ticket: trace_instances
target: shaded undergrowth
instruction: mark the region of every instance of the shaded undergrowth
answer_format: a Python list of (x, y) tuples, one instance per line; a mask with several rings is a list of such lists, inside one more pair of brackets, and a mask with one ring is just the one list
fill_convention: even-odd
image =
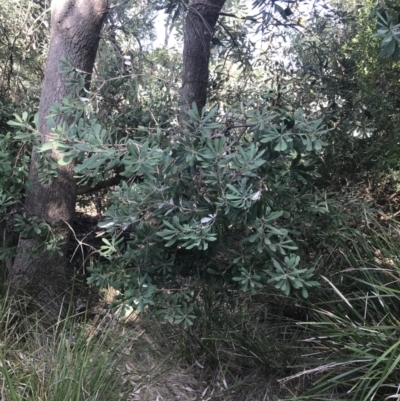
[(159, 322), (147, 314), (120, 319), (110, 312), (103, 301), (91, 305), (78, 315), (72, 315), (49, 326), (42, 310), (35, 309), (34, 302), (22, 294), (12, 294), (2, 287), (0, 302), (0, 375), (3, 400), (25, 400), (138, 400), (142, 401), (181, 400), (265, 401), (272, 400), (387, 400), (399, 398), (400, 362), (399, 320), (400, 312), (400, 225), (396, 221), (357, 205), (347, 209), (352, 223), (318, 234), (321, 247), (315, 246), (307, 263), (316, 269), (322, 286), (311, 293), (308, 299), (284, 296), (274, 289), (266, 288), (256, 293), (235, 292), (219, 293), (204, 287), (196, 305), (197, 318), (190, 328)]
[(364, 219), (353, 227), (337, 233), (330, 252), (325, 255), (319, 260), (324, 285), (309, 301), (310, 319), (297, 323), (304, 328), (295, 352), (302, 355), (294, 367), (298, 372), (279, 381), (289, 386), (302, 379), (309, 382), (310, 386), (292, 399), (327, 400), (386, 400), (399, 398), (400, 370), (398, 366), (400, 359), (399, 323), (400, 301), (400, 248), (399, 223), (378, 214), (374, 215), (365, 211)]

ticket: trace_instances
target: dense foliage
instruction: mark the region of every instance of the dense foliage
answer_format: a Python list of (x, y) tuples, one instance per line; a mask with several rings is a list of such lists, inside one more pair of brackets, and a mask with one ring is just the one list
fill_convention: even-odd
[[(311, 214), (318, 216), (328, 211), (326, 201), (312, 191), (310, 184), (316, 172), (310, 154), (321, 151), (326, 144), (323, 139), (328, 132), (322, 120), (305, 116), (302, 109), (271, 107), (269, 101), (260, 103), (250, 102), (247, 111), (242, 105), (241, 120), (216, 122), (217, 108), (199, 114), (195, 104), (188, 114), (187, 128), (176, 133), (140, 126), (134, 135), (123, 135), (119, 142), (111, 142), (121, 134), (117, 123), (105, 130), (93, 112), (93, 104), (98, 104), (95, 97), (91, 102), (79, 100), (54, 107), (52, 118), (59, 114), (74, 116), (76, 123), (67, 128), (64, 123), (53, 127), (54, 140), (41, 146), (41, 152), (54, 147), (63, 155), (58, 163), (68, 163), (74, 159), (80, 161), (75, 168), (80, 183), (96, 185), (100, 180), (111, 179), (113, 174), (118, 174), (120, 183), (110, 194), (104, 221), (98, 224), (104, 231), (98, 259), (90, 269), (89, 282), (102, 287), (111, 285), (122, 293), (120, 298), (129, 306), (136, 305), (142, 311), (146, 305), (155, 305), (168, 313), (194, 299), (204, 283), (210, 283), (221, 290), (236, 281), (244, 290), (254, 292), (265, 284), (272, 284), (288, 295), (292, 289), (301, 289), (303, 296), (308, 296), (307, 288), (317, 285), (312, 279), (312, 269), (300, 268), (295, 238), (300, 238), (303, 221)], [(11, 124), (29, 130), (35, 130), (22, 119)], [(49, 166), (43, 179), (51, 179), (53, 169)], [(79, 79), (74, 83), (82, 84), (84, 80)]]
[[(120, 292), (119, 299), (129, 306), (135, 305), (142, 311), (146, 306), (155, 305), (158, 312), (179, 320), (174, 313), (188, 303), (192, 304), (203, 285), (213, 285), (219, 291), (237, 287), (254, 292), (268, 283), (287, 294), (298, 288), (306, 298), (307, 289), (318, 284), (312, 278), (313, 269), (299, 266), (300, 256), (308, 255), (304, 248), (298, 251), (297, 240), (301, 241), (303, 221), (311, 214), (318, 216), (327, 212), (326, 202), (311, 186), (316, 176), (314, 158), (326, 144), (324, 138), (329, 130), (317, 112), (309, 111), (306, 116), (301, 108), (293, 109), (290, 96), (284, 99), (282, 95), (292, 89), (292, 82), (279, 83), (261, 68), (249, 62), (234, 67), (235, 60), (245, 56), (226, 53), (222, 44), (215, 64), (216, 71), (221, 71), (221, 61), (235, 69), (234, 76), (244, 72), (248, 77), (235, 84), (232, 79), (216, 81), (219, 87), (218, 103), (229, 102), (207, 112), (194, 106), (187, 114), (186, 128), (173, 124), (174, 106), (177, 101), (178, 88), (173, 83), (179, 73), (179, 57), (161, 50), (144, 52), (132, 45), (122, 59), (123, 46), (129, 46), (129, 36), (138, 31), (137, 40), (139, 44), (146, 26), (136, 27), (152, 13), (146, 9), (141, 19), (125, 24), (119, 7), (116, 13), (109, 16), (113, 30), (99, 52), (106, 56), (107, 64), (99, 60), (98, 73), (91, 92), (81, 95), (86, 77), (65, 60), (62, 67), (71, 88), (71, 97), (54, 106), (49, 117), (55, 139), (37, 148), (42, 155), (39, 180), (43, 183), (50, 183), (57, 173), (54, 164), (46, 154), (48, 149), (56, 149), (62, 156), (57, 164), (64, 165), (76, 160), (75, 172), (81, 188), (95, 188), (109, 182), (118, 183), (107, 198), (105, 218), (98, 226), (104, 229), (101, 247), (92, 253), (89, 282), (102, 287), (111, 285)], [(57, 244), (61, 239), (51, 226), (23, 213), (15, 216), (15, 229), (25, 236), (42, 235), (46, 249), (58, 252)], [(36, 123), (25, 113), (9, 123), (19, 130), (14, 138), (35, 145)], [(9, 206), (4, 197), (4, 215)], [(277, 4), (274, 9), (283, 14)]]
[[(249, 325), (250, 320), (236, 325), (237, 312), (255, 313), (251, 306), (263, 304), (268, 311), (279, 309), (282, 301), (292, 312), (281, 310), (282, 320), (293, 318), (302, 341), (299, 354), (307, 356), (307, 361), (291, 361), (285, 382), (305, 377), (316, 384), (302, 399), (331, 398), (359, 400), (397, 396), (391, 386), (398, 383), (397, 327), (398, 293), (398, 207), (399, 175), (398, 125), (400, 104), (398, 100), (399, 21), (395, 15), (400, 8), (398, 2), (377, 5), (371, 0), (352, 5), (341, 1), (319, 2), (308, 8), (294, 1), (255, 1), (252, 5), (230, 0), (225, 5), (212, 40), (207, 106), (200, 111), (194, 103), (183, 115), (180, 98), (185, 1), (115, 3), (107, 19), (90, 88), (85, 87), (86, 75), (64, 59), (59, 67), (68, 79), (71, 95), (52, 107), (48, 120), (53, 138), (42, 145), (39, 139), (37, 110), (48, 37), (47, 2), (4, 0), (0, 6), (0, 23), (5, 31), (0, 41), (0, 218), (5, 224), (0, 253), (5, 278), (19, 238), (40, 238), (40, 248), (59, 253), (64, 239), (52, 224), (35, 219), (22, 207), (29, 183), (29, 163), (32, 150), (39, 153), (39, 182), (49, 186), (57, 176), (57, 165), (73, 165), (78, 187), (78, 215), (71, 229), (72, 242), (67, 255), (69, 277), (83, 278), (87, 285), (115, 290), (114, 307), (122, 307), (122, 315), (135, 309), (164, 322), (181, 324), (199, 345), (206, 338)], [(265, 362), (262, 342), (242, 332), (229, 341)], [(154, 19), (163, 9), (166, 13), (166, 43), (174, 45), (155, 47)], [(84, 214), (89, 203), (96, 206), (89, 225)], [(54, 149), (60, 157), (56, 161), (49, 156)], [(11, 25), (11, 16), (18, 16)]]

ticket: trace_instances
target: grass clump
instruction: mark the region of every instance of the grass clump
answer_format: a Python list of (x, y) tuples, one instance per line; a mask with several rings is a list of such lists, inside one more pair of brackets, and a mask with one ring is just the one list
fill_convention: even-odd
[(153, 329), (155, 325), (144, 322), (132, 324), (124, 324), (106, 308), (97, 306), (79, 315), (70, 315), (50, 326), (42, 310), (35, 310), (31, 299), (5, 290), (0, 297), (0, 398), (7, 401), (44, 400), (55, 401), (130, 400), (149, 401), (161, 396), (165, 399), (195, 399), (185, 396), (189, 391), (184, 389), (183, 383), (197, 382), (181, 365), (180, 361), (172, 358), (174, 351), (174, 342), (167, 344), (168, 333)]
[(7, 291), (2, 294), (0, 306), (1, 341), (0, 348), (0, 379), (3, 384), (3, 398), (10, 401), (37, 400), (111, 400), (121, 399), (121, 384), (124, 378), (111, 373), (116, 369), (123, 359), (123, 350), (128, 340), (128, 336), (122, 337), (113, 332), (111, 323), (104, 318), (94, 323), (80, 322), (72, 314), (49, 328), (40, 313), (29, 310), (29, 299), (21, 296), (14, 296)]
[[(299, 394), (293, 394), (292, 400), (344, 400), (361, 401), (399, 399), (400, 370), (398, 366), (400, 361), (400, 330), (399, 326), (400, 306), (400, 270), (399, 223), (393, 220), (379, 220), (369, 213), (366, 213), (364, 223), (339, 234), (334, 245), (334, 251), (319, 261), (325, 269), (325, 286), (310, 300), (309, 308), (311, 313), (309, 321), (297, 322), (304, 328), (296, 353), (301, 357), (296, 365), (297, 373), (281, 379), (281, 383), (293, 387), (294, 383), (303, 379), (310, 383), (309, 388)], [(334, 256), (336, 266), (330, 265)], [(326, 269), (329, 264), (330, 270)]]

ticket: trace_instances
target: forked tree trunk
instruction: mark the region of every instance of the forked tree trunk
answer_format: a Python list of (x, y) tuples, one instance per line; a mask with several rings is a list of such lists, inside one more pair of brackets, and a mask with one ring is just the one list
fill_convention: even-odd
[[(54, 232), (60, 234), (64, 237), (63, 255), (53, 252), (43, 251), (32, 255), (32, 251), (40, 244), (40, 240), (20, 237), (16, 258), (10, 272), (10, 279), (12, 287), (19, 287), (34, 283), (33, 287), (38, 293), (39, 300), (52, 300), (59, 304), (68, 287), (65, 272), (66, 253), (69, 236), (69, 227), (74, 215), (76, 199), (76, 185), (73, 172), (74, 164), (63, 166), (58, 166), (58, 176), (48, 185), (41, 184), (38, 179), (37, 154), (33, 150), (29, 177), (30, 184), (25, 203), (25, 212), (38, 221), (44, 221), (55, 226)], [(51, 130), (46, 121), (50, 107), (70, 94), (71, 88), (66, 85), (66, 77), (60, 73), (60, 61), (64, 58), (69, 60), (73, 66), (82, 71), (88, 73), (88, 81), (92, 72), (99, 43), (100, 33), (108, 8), (108, 0), (53, 0), (51, 8), (51, 34), (49, 51), (42, 90), (39, 109), (39, 127), (42, 143), (49, 142)], [(60, 156), (54, 151), (52, 156), (56, 159)]]
[(206, 103), (207, 97), (207, 89), (209, 74), (209, 64), (211, 40), (213, 36), (215, 27), (225, 0), (192, 0), (188, 8), (185, 21), (184, 34), (183, 63), (180, 117), (181, 121), (186, 119), (185, 111), (191, 108), (193, 102), (195, 102), (200, 113)]

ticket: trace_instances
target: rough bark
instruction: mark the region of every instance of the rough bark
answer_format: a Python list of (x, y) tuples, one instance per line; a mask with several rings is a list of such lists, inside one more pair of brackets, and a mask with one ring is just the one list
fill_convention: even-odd
[(188, 8), (185, 21), (184, 34), (183, 63), (181, 100), (181, 122), (185, 117), (185, 111), (191, 108), (193, 102), (196, 102), (199, 112), (205, 106), (207, 98), (207, 89), (209, 74), (209, 64), (211, 40), (213, 36), (215, 27), (225, 0), (192, 0)]
[[(33, 150), (29, 178), (30, 184), (25, 203), (25, 213), (39, 221), (44, 221), (55, 226), (55, 231), (63, 235), (65, 241), (62, 257), (57, 253), (43, 251), (32, 257), (32, 252), (40, 243), (39, 239), (26, 238), (20, 237), (16, 257), (10, 272), (10, 279), (12, 287), (20, 287), (30, 283), (41, 299), (56, 299), (57, 304), (68, 287), (64, 268), (66, 260), (65, 256), (69, 237), (69, 227), (74, 215), (77, 191), (73, 171), (74, 164), (58, 167), (58, 176), (48, 185), (39, 184), (37, 165), (38, 155)], [(89, 74), (87, 78), (89, 83), (98, 47), (100, 33), (108, 7), (108, 0), (53, 0), (51, 11), (51, 34), (49, 51), (39, 108), (39, 127), (42, 143), (49, 141), (51, 131), (46, 120), (50, 107), (70, 94), (70, 88), (66, 84), (65, 78), (60, 72), (60, 61), (64, 58), (68, 59), (74, 67)], [(56, 160), (59, 155), (54, 151), (52, 155)]]

